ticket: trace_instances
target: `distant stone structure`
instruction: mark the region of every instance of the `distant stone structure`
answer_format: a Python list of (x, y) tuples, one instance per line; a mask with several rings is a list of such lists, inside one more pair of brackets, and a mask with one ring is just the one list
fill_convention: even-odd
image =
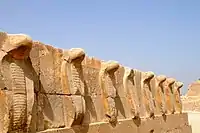
[(187, 95), (185, 95), (181, 97), (183, 105), (183, 111), (188, 113), (188, 117), (189, 121), (192, 126), (192, 129), (193, 133), (199, 133), (200, 129), (199, 131), (200, 115), (200, 82), (198, 81), (194, 81), (196, 82), (191, 83), (188, 88), (188, 90), (186, 94)]
[(162, 75), (156, 75), (152, 72), (143, 72), (139, 70), (122, 66), (116, 61), (102, 61), (92, 57), (87, 56), (84, 50), (80, 48), (74, 48), (67, 50), (55, 48), (37, 41), (32, 40), (29, 36), (22, 34), (9, 34), (0, 32), (0, 84), (0, 132), (5, 133), (97, 133), (122, 133), (120, 132), (132, 133), (192, 133), (191, 126), (189, 125), (187, 113), (182, 112), (182, 103), (180, 95), (180, 90), (183, 84), (175, 79)]

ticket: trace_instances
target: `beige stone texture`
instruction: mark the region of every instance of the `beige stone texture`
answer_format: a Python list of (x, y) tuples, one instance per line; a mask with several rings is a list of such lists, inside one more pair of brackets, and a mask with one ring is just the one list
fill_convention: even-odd
[(182, 111), (182, 104), (180, 90), (182, 86), (183, 88), (183, 83), (182, 82), (178, 82), (178, 81), (174, 83), (173, 88), (174, 103), (175, 112), (177, 113), (181, 113)]
[(166, 108), (165, 101), (164, 90), (163, 83), (166, 79), (166, 76), (162, 75), (158, 75), (160, 76), (155, 76), (151, 81), (150, 83), (152, 88), (155, 88), (151, 91), (153, 91), (152, 93), (153, 97), (155, 100), (155, 115), (162, 115), (166, 113)]
[(191, 125), (192, 129), (192, 133), (199, 133), (199, 129), (200, 117), (200, 112), (188, 112), (188, 116), (189, 124)]
[(196, 82), (191, 83), (188, 87), (188, 92), (187, 90), (186, 96), (200, 96), (200, 88), (199, 90), (200, 86), (200, 82), (198, 81)]
[(128, 105), (126, 109), (127, 110), (129, 110), (130, 114), (129, 118), (132, 117), (132, 118), (139, 117), (139, 101), (138, 97), (137, 92), (138, 91), (136, 87), (136, 70), (129, 68), (126, 67), (125, 70), (123, 79), (124, 93), (126, 95), (125, 97), (127, 101), (127, 105)]
[(175, 111), (174, 107), (173, 90), (172, 92), (173, 88), (173, 84), (175, 83), (175, 79), (171, 78), (167, 78), (164, 82), (164, 90), (165, 100), (166, 106), (167, 114), (173, 114)]
[(142, 115), (145, 117), (153, 117), (154, 115), (154, 109), (155, 111), (154, 102), (153, 95), (152, 95), (153, 93), (152, 92), (154, 88), (152, 88), (152, 86), (150, 84), (151, 81), (154, 76), (154, 73), (149, 71), (150, 72), (142, 72), (141, 86), (142, 96), (142, 104), (143, 102), (142, 110), (143, 110), (146, 112)]
[[(0, 55), (3, 57), (8, 54), (5, 50), (10, 50), (10, 48), (17, 48), (22, 44), (18, 42), (27, 42), (28, 47), (31, 43), (32, 48), (27, 63), (22, 72), (21, 69), (17, 69), (19, 74), (10, 69), (9, 54), (0, 66), (1, 70), (0, 77), (0, 132), (5, 133), (9, 130), (12, 132), (24, 133), (22, 132), (31, 133), (39, 132), (42, 133), (120, 133), (124, 132), (131, 133), (191, 133), (191, 128), (188, 122), (188, 118), (187, 113), (182, 113), (182, 104), (179, 91), (181, 87), (177, 84), (173, 84), (171, 79), (166, 80), (165, 77), (155, 75), (153, 72), (143, 72), (133, 68), (129, 68), (121, 65), (115, 61), (103, 61), (86, 55), (86, 51), (80, 48), (74, 48), (66, 50), (55, 48), (49, 45), (46, 45), (39, 41), (31, 41), (29, 36), (23, 40), (24, 35), (19, 39), (10, 39), (16, 41), (10, 46), (6, 46), (10, 43), (4, 40), (7, 39), (7, 33), (0, 33)], [(19, 130), (22, 131), (11, 130), (9, 126), (13, 125), (12, 116), (18, 116), (27, 108), (27, 113), (18, 120), (26, 119), (27, 127)], [(24, 98), (13, 96), (13, 92), (16, 92), (16, 88), (9, 89), (13, 86), (12, 81), (13, 78), (27, 83), (21, 85), (19, 90), (26, 92), (27, 102), (22, 101)], [(192, 96), (191, 100), (185, 100), (183, 109), (190, 107), (194, 100), (198, 101), (199, 99)], [(10, 111), (13, 106), (17, 102), (19, 103), (18, 110), (14, 112)], [(25, 78), (22, 81), (23, 73)], [(168, 114), (164, 115), (167, 112), (164, 110), (168, 110)], [(175, 110), (177, 114), (172, 114)], [(195, 110), (198, 110), (195, 105)], [(13, 97), (15, 101), (12, 101)], [(15, 117), (17, 120), (19, 117)]]
[(40, 79), (42, 86), (43, 84), (43, 89), (39, 91), (41, 91), (43, 93), (48, 93), (52, 94), (54, 93), (58, 94), (62, 94), (63, 92), (61, 85), (61, 77), (60, 79), (61, 71), (61, 64), (63, 59), (62, 58), (62, 50), (60, 49), (53, 48), (52, 46), (48, 45), (39, 45), (39, 61), (40, 69), (39, 67), (40, 75)]
[(110, 61), (102, 63), (101, 68), (99, 75), (99, 79), (100, 85), (102, 92), (102, 98), (104, 107), (105, 117), (105, 121), (109, 121), (111, 123), (115, 124), (117, 121), (118, 111), (116, 107), (116, 104), (115, 99), (117, 98), (117, 94), (116, 81), (116, 76), (115, 74), (117, 70), (118, 70), (120, 66), (119, 66), (118, 62), (113, 61)]
[(41, 133), (52, 133), (56, 132), (61, 133), (120, 133), (124, 132), (129, 133), (192, 133), (191, 131), (191, 127), (190, 127), (188, 122), (188, 118), (187, 114), (183, 114), (179, 115), (172, 115), (166, 116), (166, 119), (165, 119), (161, 116), (156, 116), (155, 119), (141, 119), (140, 121), (138, 120), (126, 119), (118, 121), (118, 122), (115, 127), (113, 127), (108, 123), (104, 122), (94, 123), (89, 125), (81, 126), (70, 128), (56, 129), (52, 130), (48, 130), (40, 132)]

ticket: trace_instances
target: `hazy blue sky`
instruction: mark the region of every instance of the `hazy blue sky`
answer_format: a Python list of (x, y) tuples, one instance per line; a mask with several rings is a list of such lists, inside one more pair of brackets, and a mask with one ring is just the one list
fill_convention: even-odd
[(185, 83), (184, 93), (187, 89), (188, 84), (197, 79), (200, 78), (200, 64), (198, 62), (200, 55), (200, 0), (97, 0), (54, 0), (54, 2), (45, 0), (11, 0), (1, 0), (0, 5), (1, 14), (0, 21), (0, 29), (12, 33), (26, 33), (33, 37), (33, 38), (60, 48), (65, 48), (80, 47), (84, 48), (88, 55), (107, 60), (116, 60), (127, 66), (145, 71), (152, 71), (158, 74), (164, 74), (175, 78)]

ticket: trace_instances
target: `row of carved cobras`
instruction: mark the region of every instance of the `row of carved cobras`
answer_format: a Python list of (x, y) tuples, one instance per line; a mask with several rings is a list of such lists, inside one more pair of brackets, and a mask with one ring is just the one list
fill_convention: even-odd
[[(181, 113), (182, 107), (180, 96), (180, 89), (183, 85), (183, 83), (179, 82), (172, 78), (168, 78), (165, 76), (159, 75), (161, 76), (155, 76), (153, 72), (143, 72), (129, 68), (125, 68), (123, 79), (123, 84), (124, 90), (126, 94), (126, 98), (133, 118), (144, 117), (153, 117), (156, 115), (164, 115), (168, 113), (177, 113), (175, 112)], [(118, 111), (116, 107), (115, 99), (117, 96), (117, 92), (114, 81), (115, 74), (120, 66), (118, 62), (112, 61), (102, 62), (101, 69), (99, 73), (99, 81), (100, 87), (102, 91), (102, 97), (104, 108), (106, 118), (112, 123), (117, 121)], [(64, 53), (65, 57), (65, 60), (62, 65), (62, 70), (65, 70), (61, 73), (68, 73), (68, 78), (71, 77), (71, 86), (68, 88), (73, 88), (68, 92), (74, 94), (78, 91), (81, 93), (82, 90), (84, 90), (84, 85), (81, 80), (81, 77), (78, 76), (80, 71), (78, 69), (85, 56), (83, 49), (78, 48), (74, 48), (69, 50)], [(139, 86), (136, 85), (137, 73), (140, 73)], [(84, 114), (84, 110), (77, 110), (77, 112)], [(74, 104), (77, 106), (81, 106), (85, 107), (85, 105)], [(154, 84), (153, 88), (151, 85)], [(81, 103), (85, 103), (84, 101)]]

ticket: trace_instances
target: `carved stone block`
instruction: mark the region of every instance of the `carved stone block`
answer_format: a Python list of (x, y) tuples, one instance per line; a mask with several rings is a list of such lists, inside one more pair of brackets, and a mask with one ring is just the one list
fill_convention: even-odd
[(139, 115), (140, 117), (144, 116), (144, 110), (143, 106), (144, 108), (143, 104), (142, 91), (142, 86), (141, 82), (142, 78), (142, 72), (140, 70), (136, 70), (135, 68), (134, 72), (135, 70), (135, 83), (137, 91), (136, 92), (138, 93), (136, 93), (138, 97), (138, 102), (139, 102), (137, 106), (139, 109)]
[(62, 83), (63, 89), (65, 94), (82, 95), (85, 95), (84, 80), (83, 70), (81, 62), (82, 62), (85, 56), (83, 49), (75, 48), (73, 48), (68, 51), (64, 51), (64, 61), (62, 63), (61, 74), (62, 72)]
[(44, 93), (55, 94), (62, 94), (63, 92), (61, 84), (61, 77), (60, 79), (61, 71), (61, 64), (63, 59), (62, 58), (62, 52), (60, 49), (56, 49), (51, 46), (47, 45), (38, 45), (40, 46), (39, 53), (40, 57), (39, 55), (40, 72), (40, 76), (41, 84), (43, 85), (43, 89), (40, 89), (40, 92)]
[(104, 120), (105, 116), (104, 111), (104, 107), (102, 103), (102, 98), (99, 94), (98, 96), (85, 96), (86, 110), (83, 122), (83, 124), (87, 124), (86, 125), (90, 123), (101, 122)]
[(81, 125), (83, 122), (84, 116), (86, 111), (86, 107), (85, 107), (86, 105), (84, 97), (79, 95), (73, 95), (71, 96), (65, 96), (63, 101), (64, 107), (64, 114), (65, 126), (70, 127), (76, 125)]
[(37, 124), (37, 131), (40, 131), (48, 129), (56, 128), (60, 128), (65, 127), (64, 114), (63, 110), (64, 112), (63, 102), (64, 96), (60, 95), (52, 95), (39, 93), (38, 95), (37, 116), (38, 117)]
[(141, 85), (142, 93), (142, 99), (144, 107), (142, 108), (146, 111), (145, 112), (144, 116), (148, 116), (150, 117), (154, 116), (154, 111), (155, 109), (154, 104), (154, 100), (152, 94), (152, 89), (153, 89), (155, 88), (151, 88), (150, 82), (154, 76), (154, 73), (149, 71), (150, 72), (143, 72), (142, 75)]
[(10, 120), (9, 115), (10, 108), (12, 104), (11, 101), (12, 97), (12, 93), (11, 91), (7, 92), (9, 91), (4, 91), (0, 90), (0, 132), (5, 133), (7, 133), (9, 129)]
[(119, 64), (117, 62), (113, 61), (107, 61), (109, 62), (102, 63), (102, 66), (99, 74), (99, 78), (100, 82), (99, 81), (102, 91), (102, 95), (105, 112), (105, 116), (106, 116), (109, 122), (113, 124), (116, 123), (117, 119), (117, 111), (115, 103), (115, 99), (117, 95), (117, 92), (115, 84), (116, 84), (116, 81), (114, 73), (118, 70), (119, 66)]
[(164, 92), (163, 83), (166, 79), (166, 76), (162, 75), (158, 75), (160, 76), (157, 76), (151, 80), (151, 84), (153, 89), (154, 87), (153, 92), (153, 97), (155, 101), (155, 107), (156, 107), (155, 111), (155, 115), (162, 115), (166, 113), (165, 101), (164, 97), (165, 99)]
[(175, 99), (174, 104), (174, 105), (176, 113), (182, 113), (182, 103), (180, 94), (180, 90), (183, 86), (183, 83), (178, 81), (174, 83), (173, 89), (174, 101)]
[(135, 117), (139, 117), (139, 101), (138, 97), (137, 92), (138, 91), (136, 87), (136, 79), (135, 81), (136, 75), (136, 70), (135, 70), (129, 68), (125, 68), (125, 71), (123, 79), (123, 83), (125, 91), (126, 97), (127, 100), (130, 107), (131, 116), (134, 118)]
[(130, 105), (125, 97), (117, 97), (113, 100), (115, 100), (115, 105), (118, 112), (116, 113), (118, 114), (117, 119), (120, 120), (131, 118), (133, 118), (133, 117), (130, 110), (131, 110)]
[(168, 114), (172, 113), (173, 114), (175, 112), (174, 105), (173, 89), (173, 84), (175, 83), (175, 79), (171, 78), (167, 78), (164, 83), (164, 89), (165, 99), (167, 112)]
[(85, 83), (85, 96), (100, 96), (101, 94), (101, 90), (99, 80), (97, 77), (99, 76), (99, 74), (101, 67), (101, 61), (92, 57), (90, 57), (86, 56), (84, 59), (83, 63), (82, 61), (83, 67), (83, 72)]
[(120, 66), (117, 71), (116, 71), (114, 75), (115, 75), (115, 84), (117, 92), (117, 97), (121, 97), (125, 98), (126, 97), (125, 90), (123, 83), (123, 79), (125, 72), (125, 68), (122, 66)]
[(5, 128), (4, 132), (30, 132), (35, 131), (35, 130), (31, 123), (35, 116), (34, 108), (35, 97), (34, 96), (34, 83), (36, 79), (34, 79), (34, 75), (32, 71), (31, 61), (29, 57), (29, 54), (32, 47), (32, 40), (29, 36), (22, 34), (7, 34), (5, 39), (1, 44), (0, 66), (1, 68), (1, 81), (4, 83), (0, 85), (2, 89), (3, 88), (6, 93), (5, 93), (9, 99), (8, 99), (10, 104), (6, 105), (9, 110), (8, 114), (4, 114), (10, 118), (5, 121), (5, 122), (9, 124), (4, 127)]

